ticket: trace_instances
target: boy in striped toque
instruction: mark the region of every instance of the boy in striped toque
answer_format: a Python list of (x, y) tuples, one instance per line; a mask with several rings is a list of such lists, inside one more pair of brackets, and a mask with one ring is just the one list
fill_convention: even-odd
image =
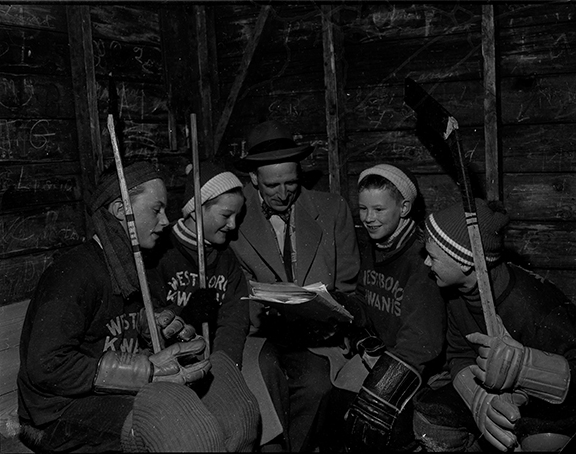
[(506, 450), (516, 448), (529, 435), (553, 432), (560, 437), (574, 434), (576, 430), (576, 389), (570, 385), (576, 366), (576, 308), (552, 283), (533, 273), (502, 260), (504, 245), (503, 231), (509, 220), (504, 211), (480, 199), (476, 199), (477, 216), (498, 319), (499, 333), (495, 336), (487, 336), (473, 255), (462, 204), (454, 205), (428, 216), (425, 223), (427, 262), (438, 286), (454, 291), (448, 303), (447, 361), (452, 381), (436, 389), (424, 389), (415, 398), (415, 431), (427, 451)]

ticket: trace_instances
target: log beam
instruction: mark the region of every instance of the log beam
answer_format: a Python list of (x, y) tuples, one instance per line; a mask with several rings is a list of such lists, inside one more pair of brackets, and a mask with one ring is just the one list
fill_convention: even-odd
[(494, 11), (494, 5), (482, 5), (482, 40), (484, 95), (484, 127), (486, 171), (486, 196), (489, 201), (502, 200), (502, 179), (501, 164), (502, 158), (499, 145), (499, 132), (498, 128), (499, 116), (497, 96), (496, 61), (496, 47)]
[(342, 52), (341, 40), (337, 34), (337, 30), (333, 22), (338, 19), (334, 7), (324, 4), (321, 8), (322, 14), (322, 25), (325, 95), (325, 108), (328, 152), (329, 184), (331, 192), (338, 193), (347, 199), (348, 193), (346, 160), (345, 133), (345, 124), (344, 120), (345, 114), (344, 99), (341, 72), (341, 63), (340, 56)]
[(214, 151), (217, 153), (228, 124), (230, 118), (236, 103), (237, 98), (244, 83), (254, 54), (259, 42), (271, 9), (271, 5), (266, 5), (261, 8), (252, 36), (244, 51), (242, 60), (236, 77), (232, 86), (218, 123), (215, 134), (214, 141)]

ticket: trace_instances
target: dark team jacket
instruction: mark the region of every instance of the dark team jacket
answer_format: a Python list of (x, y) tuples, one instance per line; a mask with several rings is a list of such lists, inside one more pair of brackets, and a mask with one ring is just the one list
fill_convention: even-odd
[(367, 327), (379, 337), (390, 351), (423, 373), (425, 367), (442, 355), (445, 340), (446, 318), (446, 304), (436, 284), (429, 276), (429, 269), (424, 264), (422, 233), (417, 228), (404, 245), (381, 260), (377, 259), (377, 253), (371, 243), (361, 243), (361, 267), (356, 294), (360, 297), (356, 299), (358, 308), (354, 312), (356, 326)]
[[(242, 361), (242, 353), (245, 341), (249, 328), (249, 310), (248, 301), (241, 298), (248, 296), (248, 290), (247, 283), (237, 258), (230, 248), (226, 247), (222, 249), (216, 249), (206, 254), (206, 287), (216, 289), (218, 312), (215, 329), (211, 329), (212, 351), (223, 350), (240, 368)], [(156, 266), (149, 268), (149, 276), (155, 292), (162, 288), (162, 294), (159, 298), (164, 306), (172, 306), (176, 308), (175, 313), (178, 309), (194, 303), (194, 292), (200, 288), (199, 275), (199, 269), (196, 256), (188, 253), (170, 232), (166, 248)], [(192, 325), (194, 320), (184, 320)]]
[(23, 326), (20, 345), (20, 368), (17, 380), (18, 388), (19, 416), (37, 426), (56, 420), (73, 400), (93, 393), (93, 383), (99, 359), (104, 351), (111, 350), (135, 353), (139, 352), (137, 325), (138, 314), (143, 306), (140, 295), (135, 293), (133, 299), (124, 300), (121, 295), (113, 294), (111, 281), (105, 262), (103, 251), (96, 241), (92, 239), (63, 255), (47, 268), (40, 280), (30, 302)]
[[(535, 398), (530, 398), (529, 407), (537, 415), (540, 410), (543, 414), (562, 414), (565, 408), (576, 415), (576, 305), (572, 304), (562, 292), (549, 281), (514, 264), (502, 263), (495, 270), (491, 271), (496, 312), (501, 318), (504, 325), (513, 338), (525, 346), (564, 356), (569, 362), (571, 374), (570, 390), (563, 405), (553, 405)], [(473, 306), (460, 297), (454, 297), (448, 304), (447, 360), (453, 377), (463, 368), (474, 364), (477, 356), (477, 346), (467, 341), (466, 335), (475, 332), (487, 333), (481, 306)], [(525, 406), (521, 410), (525, 416)]]

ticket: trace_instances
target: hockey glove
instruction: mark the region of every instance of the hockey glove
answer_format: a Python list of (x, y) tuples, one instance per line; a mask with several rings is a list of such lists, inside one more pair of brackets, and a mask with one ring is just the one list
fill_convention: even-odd
[(563, 356), (544, 352), (540, 350), (526, 347), (512, 338), (498, 317), (500, 328), (500, 336), (494, 337), (478, 333), (468, 334), (467, 339), (471, 342), (479, 345), (478, 356), (476, 360), (477, 366), (471, 366), (472, 373), (482, 382), (487, 389), (498, 391), (505, 390), (522, 389), (528, 394), (554, 404), (561, 404), (566, 397), (570, 381), (570, 370), (568, 362)]
[(408, 364), (388, 352), (384, 352), (374, 366), (345, 416), (347, 437), (346, 450), (351, 451), (381, 450), (388, 445), (392, 429), (398, 415), (420, 387), (421, 379), (419, 373)]
[(133, 354), (108, 350), (101, 356), (94, 379), (94, 387), (96, 392), (105, 393), (123, 393), (136, 394), (143, 385), (152, 382), (163, 381), (184, 384), (190, 384), (205, 377), (211, 367), (209, 360), (199, 360), (197, 356), (202, 353), (205, 347), (205, 342), (200, 336), (192, 341), (176, 343), (159, 352), (148, 357), (143, 354)]
[(453, 385), (471, 411), (477, 426), (486, 439), (496, 448), (503, 451), (513, 448), (517, 445), (517, 439), (514, 433), (515, 425), (521, 416), (519, 407), (527, 402), (527, 396), (520, 391), (512, 393), (492, 393), (483, 388), (475, 379), (470, 366), (460, 371), (454, 380)]

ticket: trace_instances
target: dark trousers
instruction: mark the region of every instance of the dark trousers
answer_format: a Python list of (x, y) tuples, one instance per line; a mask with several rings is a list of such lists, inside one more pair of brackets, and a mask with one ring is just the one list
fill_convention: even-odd
[(293, 452), (308, 451), (313, 449), (310, 439), (314, 422), (322, 399), (332, 388), (329, 375), (329, 363), (326, 358), (316, 355), (305, 349), (292, 349), (267, 341), (264, 345), (259, 358), (259, 363), (264, 380), (284, 429), (284, 449)]

